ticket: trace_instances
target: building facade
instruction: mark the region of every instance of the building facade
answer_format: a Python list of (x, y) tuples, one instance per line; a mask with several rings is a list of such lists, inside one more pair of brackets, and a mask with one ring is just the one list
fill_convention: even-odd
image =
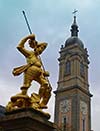
[(86, 48), (84, 48), (84, 44), (83, 43), (78, 37), (78, 32), (79, 32), (77, 23), (76, 22), (76, 16), (74, 16), (74, 18), (73, 22), (71, 26), (71, 36), (66, 40), (65, 44), (61, 46), (60, 52), (60, 56), (58, 60), (59, 62), (59, 71), (58, 86), (56, 91), (55, 92), (55, 122), (58, 126), (61, 131), (91, 131), (91, 98), (92, 96), (89, 90), (88, 73), (88, 64), (89, 66), (88, 52)]

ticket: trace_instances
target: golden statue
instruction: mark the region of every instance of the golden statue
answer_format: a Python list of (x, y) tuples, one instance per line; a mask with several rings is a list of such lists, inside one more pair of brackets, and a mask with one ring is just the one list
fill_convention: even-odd
[[(24, 75), (23, 84), (20, 89), (21, 89), (21, 93), (20, 93), (16, 95), (11, 97), (11, 100), (6, 107), (7, 111), (11, 111), (16, 109), (23, 108), (31, 107), (37, 110), (41, 110), (40, 111), (45, 108), (47, 108), (47, 104), (49, 100), (51, 95), (51, 91), (52, 89), (50, 84), (47, 78), (49, 76), (49, 72), (44, 70), (43, 67), (43, 65), (39, 55), (44, 51), (47, 46), (47, 43), (43, 42), (42, 43), (38, 43), (35, 39), (35, 35), (33, 34), (30, 35), (22, 39), (18, 45), (17, 48), (25, 57), (27, 62), (27, 64), (13, 69), (13, 75), (16, 76), (20, 75), (22, 72)], [(39, 91), (38, 94), (34, 93), (31, 94), (31, 97), (28, 96), (27, 92), (30, 87), (33, 80), (39, 83), (40, 85)], [(25, 47), (25, 43), (28, 41), (29, 46), (33, 49), (32, 51), (28, 50)]]

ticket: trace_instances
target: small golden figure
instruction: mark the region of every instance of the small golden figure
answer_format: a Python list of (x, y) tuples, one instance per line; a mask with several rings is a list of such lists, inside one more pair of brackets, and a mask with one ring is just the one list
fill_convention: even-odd
[[(13, 73), (14, 76), (17, 76), (21, 74), (22, 73), (24, 73), (23, 85), (22, 86), (20, 89), (21, 89), (21, 93), (18, 94), (12, 97), (11, 98), (10, 106), (15, 105), (12, 103), (21, 103), (21, 104), (17, 104), (17, 106), (19, 109), (22, 104), (22, 102), (24, 102), (24, 105), (27, 105), (34, 108), (35, 109), (40, 110), (44, 108), (47, 108), (47, 104), (49, 100), (51, 95), (51, 91), (52, 89), (49, 82), (47, 78), (49, 76), (49, 72), (44, 70), (42, 66), (42, 62), (39, 55), (44, 51), (47, 46), (47, 43), (43, 42), (42, 43), (38, 43), (35, 39), (35, 35), (33, 34), (30, 35), (22, 39), (18, 45), (17, 48), (25, 57), (27, 62), (27, 64), (16, 68), (14, 68)], [(31, 84), (33, 80), (39, 83), (40, 85), (39, 91), (38, 94), (32, 93), (31, 97), (28, 96), (27, 93), (28, 90), (31, 85)], [(34, 50), (30, 51), (25, 48), (25, 43), (28, 41), (29, 46)], [(8, 110), (9, 110), (9, 102), (7, 106)], [(12, 110), (12, 108), (14, 109), (16, 107), (10, 107)]]

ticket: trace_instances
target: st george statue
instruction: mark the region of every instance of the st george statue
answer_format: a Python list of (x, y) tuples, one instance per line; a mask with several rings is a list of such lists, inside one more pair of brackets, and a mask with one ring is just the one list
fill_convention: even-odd
[[(17, 108), (29, 107), (29, 106), (34, 108), (35, 109), (39, 110), (46, 108), (47, 108), (47, 104), (50, 98), (51, 94), (51, 90), (52, 90), (49, 80), (46, 78), (49, 76), (49, 72), (44, 70), (43, 65), (40, 56), (45, 49), (46, 49), (47, 45), (47, 43), (43, 42), (42, 43), (38, 43), (35, 39), (35, 35), (33, 34), (31, 34), (21, 40), (17, 47), (18, 51), (19, 51), (25, 56), (27, 64), (13, 69), (13, 75), (16, 76), (20, 75), (22, 72), (24, 76), (23, 80), (23, 84), (20, 89), (21, 89), (21, 93), (20, 93), (16, 95), (11, 97), (11, 101), (8, 103), (7, 107), (6, 107), (8, 111), (13, 110)], [(34, 93), (33, 92), (30, 98), (27, 93), (27, 92), (30, 87), (33, 80), (39, 83), (40, 85), (39, 89), (38, 94)], [(28, 41), (29, 46), (33, 49), (31, 50), (27, 50), (25, 46), (25, 43)]]

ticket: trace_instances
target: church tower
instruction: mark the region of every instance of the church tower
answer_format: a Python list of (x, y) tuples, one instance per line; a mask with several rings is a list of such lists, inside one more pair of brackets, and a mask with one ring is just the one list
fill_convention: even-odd
[(76, 17), (74, 14), (74, 19), (72, 24), (71, 27), (71, 37), (68, 38), (65, 43), (64, 46), (62, 44), (60, 51), (60, 56), (58, 60), (59, 62), (59, 71), (58, 86), (56, 91), (55, 92), (55, 122), (61, 130), (62, 131), (91, 131), (91, 99), (92, 95), (91, 95), (89, 90), (88, 75), (88, 64), (89, 66), (88, 52), (86, 48), (84, 48), (84, 44), (83, 43), (78, 37), (78, 32), (79, 32), (77, 23), (76, 22)]

